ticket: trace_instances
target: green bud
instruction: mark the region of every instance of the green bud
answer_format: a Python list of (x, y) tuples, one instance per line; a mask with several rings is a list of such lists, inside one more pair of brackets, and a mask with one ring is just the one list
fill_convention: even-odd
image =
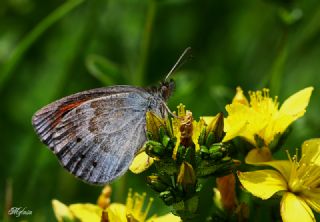
[(153, 189), (158, 192), (162, 192), (166, 190), (168, 186), (164, 183), (162, 182), (160, 177), (155, 175), (152, 175), (147, 177), (147, 182), (151, 187)]
[(160, 197), (164, 202), (167, 205), (172, 205), (175, 201), (175, 199), (171, 191), (165, 191), (160, 193)]
[(205, 143), (207, 147), (211, 146), (214, 142), (214, 138), (215, 140), (214, 136), (214, 132), (209, 132), (206, 139), (206, 143)]
[(147, 141), (145, 145), (146, 151), (147, 154), (152, 157), (156, 157), (158, 158), (162, 157), (165, 153), (165, 149), (162, 145), (161, 143), (154, 141)]
[(234, 161), (229, 157), (224, 157), (217, 160), (212, 159), (206, 160), (202, 160), (197, 166), (197, 171), (196, 169), (197, 177), (202, 177), (215, 176), (215, 177), (224, 175), (230, 173), (230, 172), (235, 165)]
[(200, 145), (200, 154), (202, 159), (207, 159), (209, 156), (209, 151), (207, 147), (202, 145), (201, 147)]
[(220, 143), (216, 144), (213, 144), (209, 149), (209, 154), (211, 159), (216, 160), (217, 160), (223, 157), (223, 155), (222, 144), (218, 144)]
[(167, 147), (170, 141), (170, 137), (166, 135), (165, 134), (162, 138), (162, 143), (164, 147)]
[(223, 113), (219, 113), (218, 116), (218, 117), (215, 127), (214, 131), (215, 133), (215, 142), (221, 142), (225, 134), (224, 129), (224, 118)]
[[(209, 146), (213, 143), (221, 142), (224, 136), (224, 120), (223, 113), (218, 113), (216, 116), (208, 126), (207, 129), (207, 138), (206, 145)], [(209, 138), (210, 134), (211, 132), (213, 137), (214, 138)], [(207, 140), (210, 139), (209, 141)]]
[(209, 152), (208, 148), (205, 146), (200, 146), (200, 152), (206, 154), (210, 153)]
[(198, 139), (198, 142), (201, 147), (202, 144), (203, 146), (205, 142), (206, 132), (206, 127), (203, 127), (203, 128), (200, 133), (200, 135)]
[(166, 130), (164, 126), (160, 126), (159, 129), (159, 136), (160, 142), (162, 139), (166, 134)]

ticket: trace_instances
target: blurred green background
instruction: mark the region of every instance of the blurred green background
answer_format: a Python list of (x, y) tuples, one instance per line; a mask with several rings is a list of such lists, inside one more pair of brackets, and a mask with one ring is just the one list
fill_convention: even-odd
[[(194, 57), (173, 75), (177, 85), (174, 96), (168, 102), (172, 110), (181, 102), (193, 111), (195, 117), (202, 115), (213, 115), (221, 111), (225, 112), (224, 106), (231, 101), (237, 86), (241, 86), (245, 91), (271, 87), (271, 95), (279, 95), (280, 101), (297, 91), (310, 85), (315, 87), (306, 115), (294, 124), (292, 133), (284, 146), (292, 148), (299, 147), (305, 139), (320, 136), (319, 98), (320, 94), (320, 2), (315, 0), (302, 1), (280, 0), (259, 1), (167, 0), (68, 0), (0, 0), (0, 90), (1, 100), (0, 139), (1, 143), (0, 158), (0, 218), (8, 219), (6, 206), (25, 207), (33, 212), (31, 216), (24, 216), (9, 220), (48, 221), (55, 221), (50, 201), (55, 198), (67, 204), (79, 202), (95, 202), (102, 187), (88, 185), (76, 179), (62, 168), (53, 154), (39, 141), (31, 125), (31, 118), (34, 112), (43, 106), (61, 97), (84, 90), (108, 85), (125, 84), (144, 86), (154, 85), (161, 81), (185, 48), (191, 45)], [(138, 176), (128, 173), (113, 183), (113, 201), (124, 202), (129, 188), (140, 192), (144, 191), (157, 198), (152, 213), (163, 214), (168, 210), (145, 183), (144, 174)], [(210, 208), (212, 188), (215, 179), (206, 181), (205, 188), (208, 192), (201, 196), (201, 218), (207, 217)], [(254, 217), (252, 221), (261, 221), (260, 217)]]

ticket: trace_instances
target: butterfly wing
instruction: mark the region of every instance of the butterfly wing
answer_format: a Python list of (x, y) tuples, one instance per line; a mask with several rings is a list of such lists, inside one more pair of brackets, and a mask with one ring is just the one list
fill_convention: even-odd
[(43, 143), (47, 145), (52, 149), (55, 147), (52, 140), (52, 136), (54, 132), (55, 128), (60, 122), (63, 117), (69, 112), (82, 104), (87, 101), (98, 98), (114, 94), (135, 91), (139, 91), (144, 89), (142, 89), (129, 86), (115, 86), (109, 87), (99, 88), (78, 93), (65, 97), (50, 104), (44, 107), (35, 113), (32, 119), (32, 123), (35, 130), (38, 135)]
[(162, 105), (149, 93), (143, 89), (132, 87), (118, 87), (105, 88), (105, 94), (99, 91), (93, 90), (67, 97), (45, 107), (35, 114), (33, 120), (33, 124), (39, 136), (53, 151), (59, 159), (61, 164), (70, 172), (76, 176), (90, 183), (99, 184), (104, 184), (109, 182), (121, 175), (127, 170), (137, 152), (146, 140), (145, 133), (145, 113), (149, 108), (161, 115), (160, 110)]

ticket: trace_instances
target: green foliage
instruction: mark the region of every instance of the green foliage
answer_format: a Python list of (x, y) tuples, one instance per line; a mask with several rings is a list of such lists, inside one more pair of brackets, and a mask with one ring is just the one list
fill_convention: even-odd
[[(31, 118), (34, 112), (43, 106), (59, 98), (82, 90), (114, 84), (132, 84), (142, 86), (152, 85), (162, 80), (183, 50), (190, 45), (193, 49), (193, 59), (178, 70), (173, 76), (178, 88), (168, 103), (172, 110), (181, 102), (190, 107), (195, 117), (202, 115), (214, 115), (219, 112), (225, 112), (224, 106), (231, 101), (236, 86), (240, 85), (245, 91), (270, 87), (273, 94), (283, 98), (307, 86), (314, 86), (315, 90), (305, 116), (294, 124), (291, 134), (284, 146), (293, 150), (307, 138), (319, 137), (320, 127), (319, 105), (320, 87), (319, 71), (320, 43), (320, 3), (314, 0), (302, 1), (269, 0), (265, 1), (248, 1), (144, 0), (70, 0), (66, 1), (56, 0), (5, 0), (0, 2), (0, 93), (1, 97), (0, 136), (2, 146), (0, 152), (0, 210), (5, 220), (55, 221), (51, 205), (51, 199), (56, 198), (67, 204), (77, 202), (94, 202), (102, 188), (86, 184), (76, 179), (62, 168), (55, 157), (39, 140), (33, 131), (31, 124)], [(113, 199), (124, 202), (130, 186), (137, 192), (145, 191), (156, 197), (155, 206), (150, 211), (159, 215), (169, 210), (156, 195), (145, 183), (145, 174), (134, 176), (130, 172), (113, 183)], [(206, 194), (199, 197), (199, 214), (204, 222), (210, 209), (213, 182), (204, 184), (202, 190)], [(33, 212), (32, 216), (10, 217), (6, 213), (9, 206), (25, 207)], [(285, 156), (282, 148), (276, 155)], [(203, 152), (209, 155), (210, 151), (207, 146)], [(169, 142), (165, 137), (163, 143)], [(259, 222), (262, 217), (256, 217)]]

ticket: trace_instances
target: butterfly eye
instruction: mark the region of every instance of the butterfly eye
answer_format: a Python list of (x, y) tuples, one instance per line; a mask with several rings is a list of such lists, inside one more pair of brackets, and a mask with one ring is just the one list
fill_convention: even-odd
[(161, 87), (162, 94), (163, 93), (165, 93), (168, 89), (168, 87), (164, 85)]

